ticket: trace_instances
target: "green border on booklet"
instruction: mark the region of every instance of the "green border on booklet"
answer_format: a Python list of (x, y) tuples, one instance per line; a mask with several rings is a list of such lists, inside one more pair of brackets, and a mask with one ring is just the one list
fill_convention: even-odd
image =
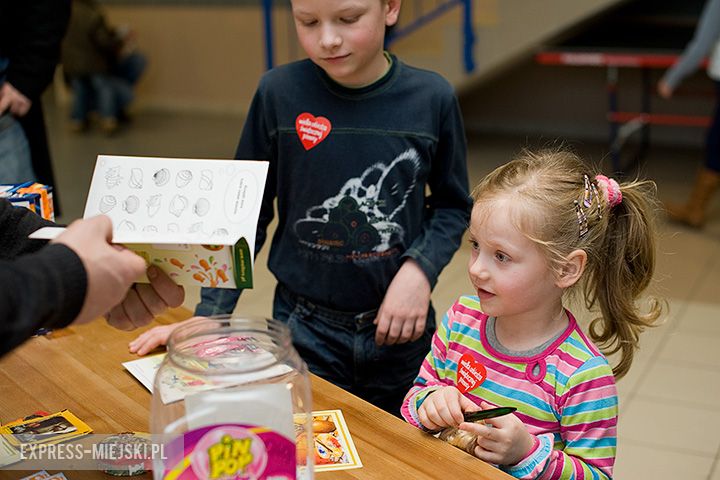
[(233, 273), (236, 285), (238, 289), (245, 288), (253, 288), (253, 281), (251, 257), (247, 241), (243, 237), (232, 247), (233, 267)]

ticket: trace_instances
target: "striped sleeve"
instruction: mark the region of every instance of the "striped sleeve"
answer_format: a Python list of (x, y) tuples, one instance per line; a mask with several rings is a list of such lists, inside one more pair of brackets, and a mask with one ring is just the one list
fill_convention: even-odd
[(412, 387), (405, 397), (401, 409), (401, 414), (407, 422), (419, 428), (424, 429), (418, 418), (418, 409), (427, 396), (439, 387), (453, 383), (445, 381), (449, 326), (452, 310), (445, 314), (432, 339), (431, 348), (423, 362)]
[(574, 479), (611, 479), (617, 445), (617, 420), (618, 408), (617, 393), (611, 368), (603, 357), (597, 356), (589, 359), (568, 378), (567, 389), (558, 401), (560, 417), (560, 445), (553, 445), (553, 434), (538, 435), (540, 442), (536, 442), (536, 446), (525, 459), (516, 465), (502, 468), (507, 472), (517, 478), (547, 480)]

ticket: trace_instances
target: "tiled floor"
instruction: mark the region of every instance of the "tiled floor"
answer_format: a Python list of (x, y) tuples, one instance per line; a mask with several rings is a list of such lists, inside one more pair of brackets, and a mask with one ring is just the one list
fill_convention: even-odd
[[(663, 224), (657, 275), (652, 291), (667, 299), (670, 308), (664, 324), (644, 334), (641, 339), (641, 347), (629, 375), (619, 382), (621, 406), (619, 451), (615, 477), (621, 480), (720, 479), (720, 356), (717, 350), (720, 340), (720, 195), (716, 195), (710, 211), (711, 220), (704, 231), (692, 231), (673, 225)], [(201, 158), (226, 158), (232, 155), (242, 123), (239, 117), (141, 112), (129, 128), (110, 138), (94, 131), (81, 135), (69, 135), (63, 110), (50, 108), (48, 114), (49, 129), (64, 212), (61, 221), (68, 222), (81, 215), (96, 155), (100, 153)], [(642, 175), (657, 181), (661, 198), (685, 198), (702, 155), (698, 150), (654, 148), (642, 169)], [(472, 183), (497, 165), (508, 160), (526, 141), (522, 139), (481, 137), (472, 139), (469, 162)], [(432, 296), (437, 310), (442, 311), (460, 294), (469, 292), (465, 269), (468, 248), (465, 244), (443, 273)], [(249, 314), (269, 315), (274, 282), (265, 266), (267, 254), (265, 249), (257, 260), (257, 288), (244, 294), (237, 311)], [(604, 146), (575, 143), (574, 147), (596, 163), (602, 161), (606, 150)], [(187, 304), (190, 309), (197, 300), (197, 292), (189, 292)]]

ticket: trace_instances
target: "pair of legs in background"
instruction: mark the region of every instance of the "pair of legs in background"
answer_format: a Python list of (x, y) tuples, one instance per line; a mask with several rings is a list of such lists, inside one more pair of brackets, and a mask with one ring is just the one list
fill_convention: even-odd
[(73, 100), (71, 114), (74, 129), (80, 130), (87, 126), (88, 114), (93, 111), (97, 112), (100, 118), (100, 124), (102, 129), (108, 132), (114, 131), (118, 127), (118, 122), (125, 119), (127, 109), (134, 97), (134, 87), (144, 71), (147, 63), (146, 59), (142, 54), (135, 52), (121, 59), (112, 71), (108, 73), (101, 73), (71, 78), (70, 82), (73, 93)]
[[(435, 331), (435, 312), (430, 305), (426, 327), (422, 337), (416, 341), (395, 345), (378, 346), (375, 342), (376, 327), (373, 323), (377, 314), (377, 310), (357, 313), (341, 312), (323, 307), (295, 294), (279, 283), (275, 291), (273, 307), (273, 317), (287, 325), (290, 329), (294, 346), (311, 372), (396, 416), (400, 416), (400, 406), (405, 395), (410, 388), (419, 371), (421, 363), (429, 351), (432, 337)], [(240, 294), (238, 290), (202, 288), (202, 302), (194, 314), (204, 316), (232, 312)]]
[(715, 81), (716, 99), (715, 108), (709, 129), (706, 138), (706, 157), (704, 166), (699, 171), (689, 198), (685, 204), (676, 204), (669, 202), (666, 205), (669, 217), (674, 220), (696, 228), (702, 227), (706, 219), (706, 210), (714, 193), (720, 185), (720, 81)]
[(36, 177), (32, 166), (32, 162), (29, 144), (26, 136), (19, 122), (8, 112), (0, 116), (0, 184), (16, 184), (30, 181), (34, 181)]

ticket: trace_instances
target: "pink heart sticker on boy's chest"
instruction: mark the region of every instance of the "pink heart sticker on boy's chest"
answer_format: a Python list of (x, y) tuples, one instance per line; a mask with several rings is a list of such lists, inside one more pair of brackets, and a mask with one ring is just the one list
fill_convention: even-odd
[(457, 387), (460, 392), (465, 393), (473, 390), (481, 385), (487, 377), (487, 372), (485, 366), (475, 360), (472, 355), (465, 353), (460, 359), (458, 364), (457, 381)]
[(305, 112), (300, 114), (296, 119), (295, 125), (298, 136), (305, 149), (309, 150), (323, 141), (328, 135), (332, 128), (331, 122), (326, 117), (316, 117), (309, 113)]

